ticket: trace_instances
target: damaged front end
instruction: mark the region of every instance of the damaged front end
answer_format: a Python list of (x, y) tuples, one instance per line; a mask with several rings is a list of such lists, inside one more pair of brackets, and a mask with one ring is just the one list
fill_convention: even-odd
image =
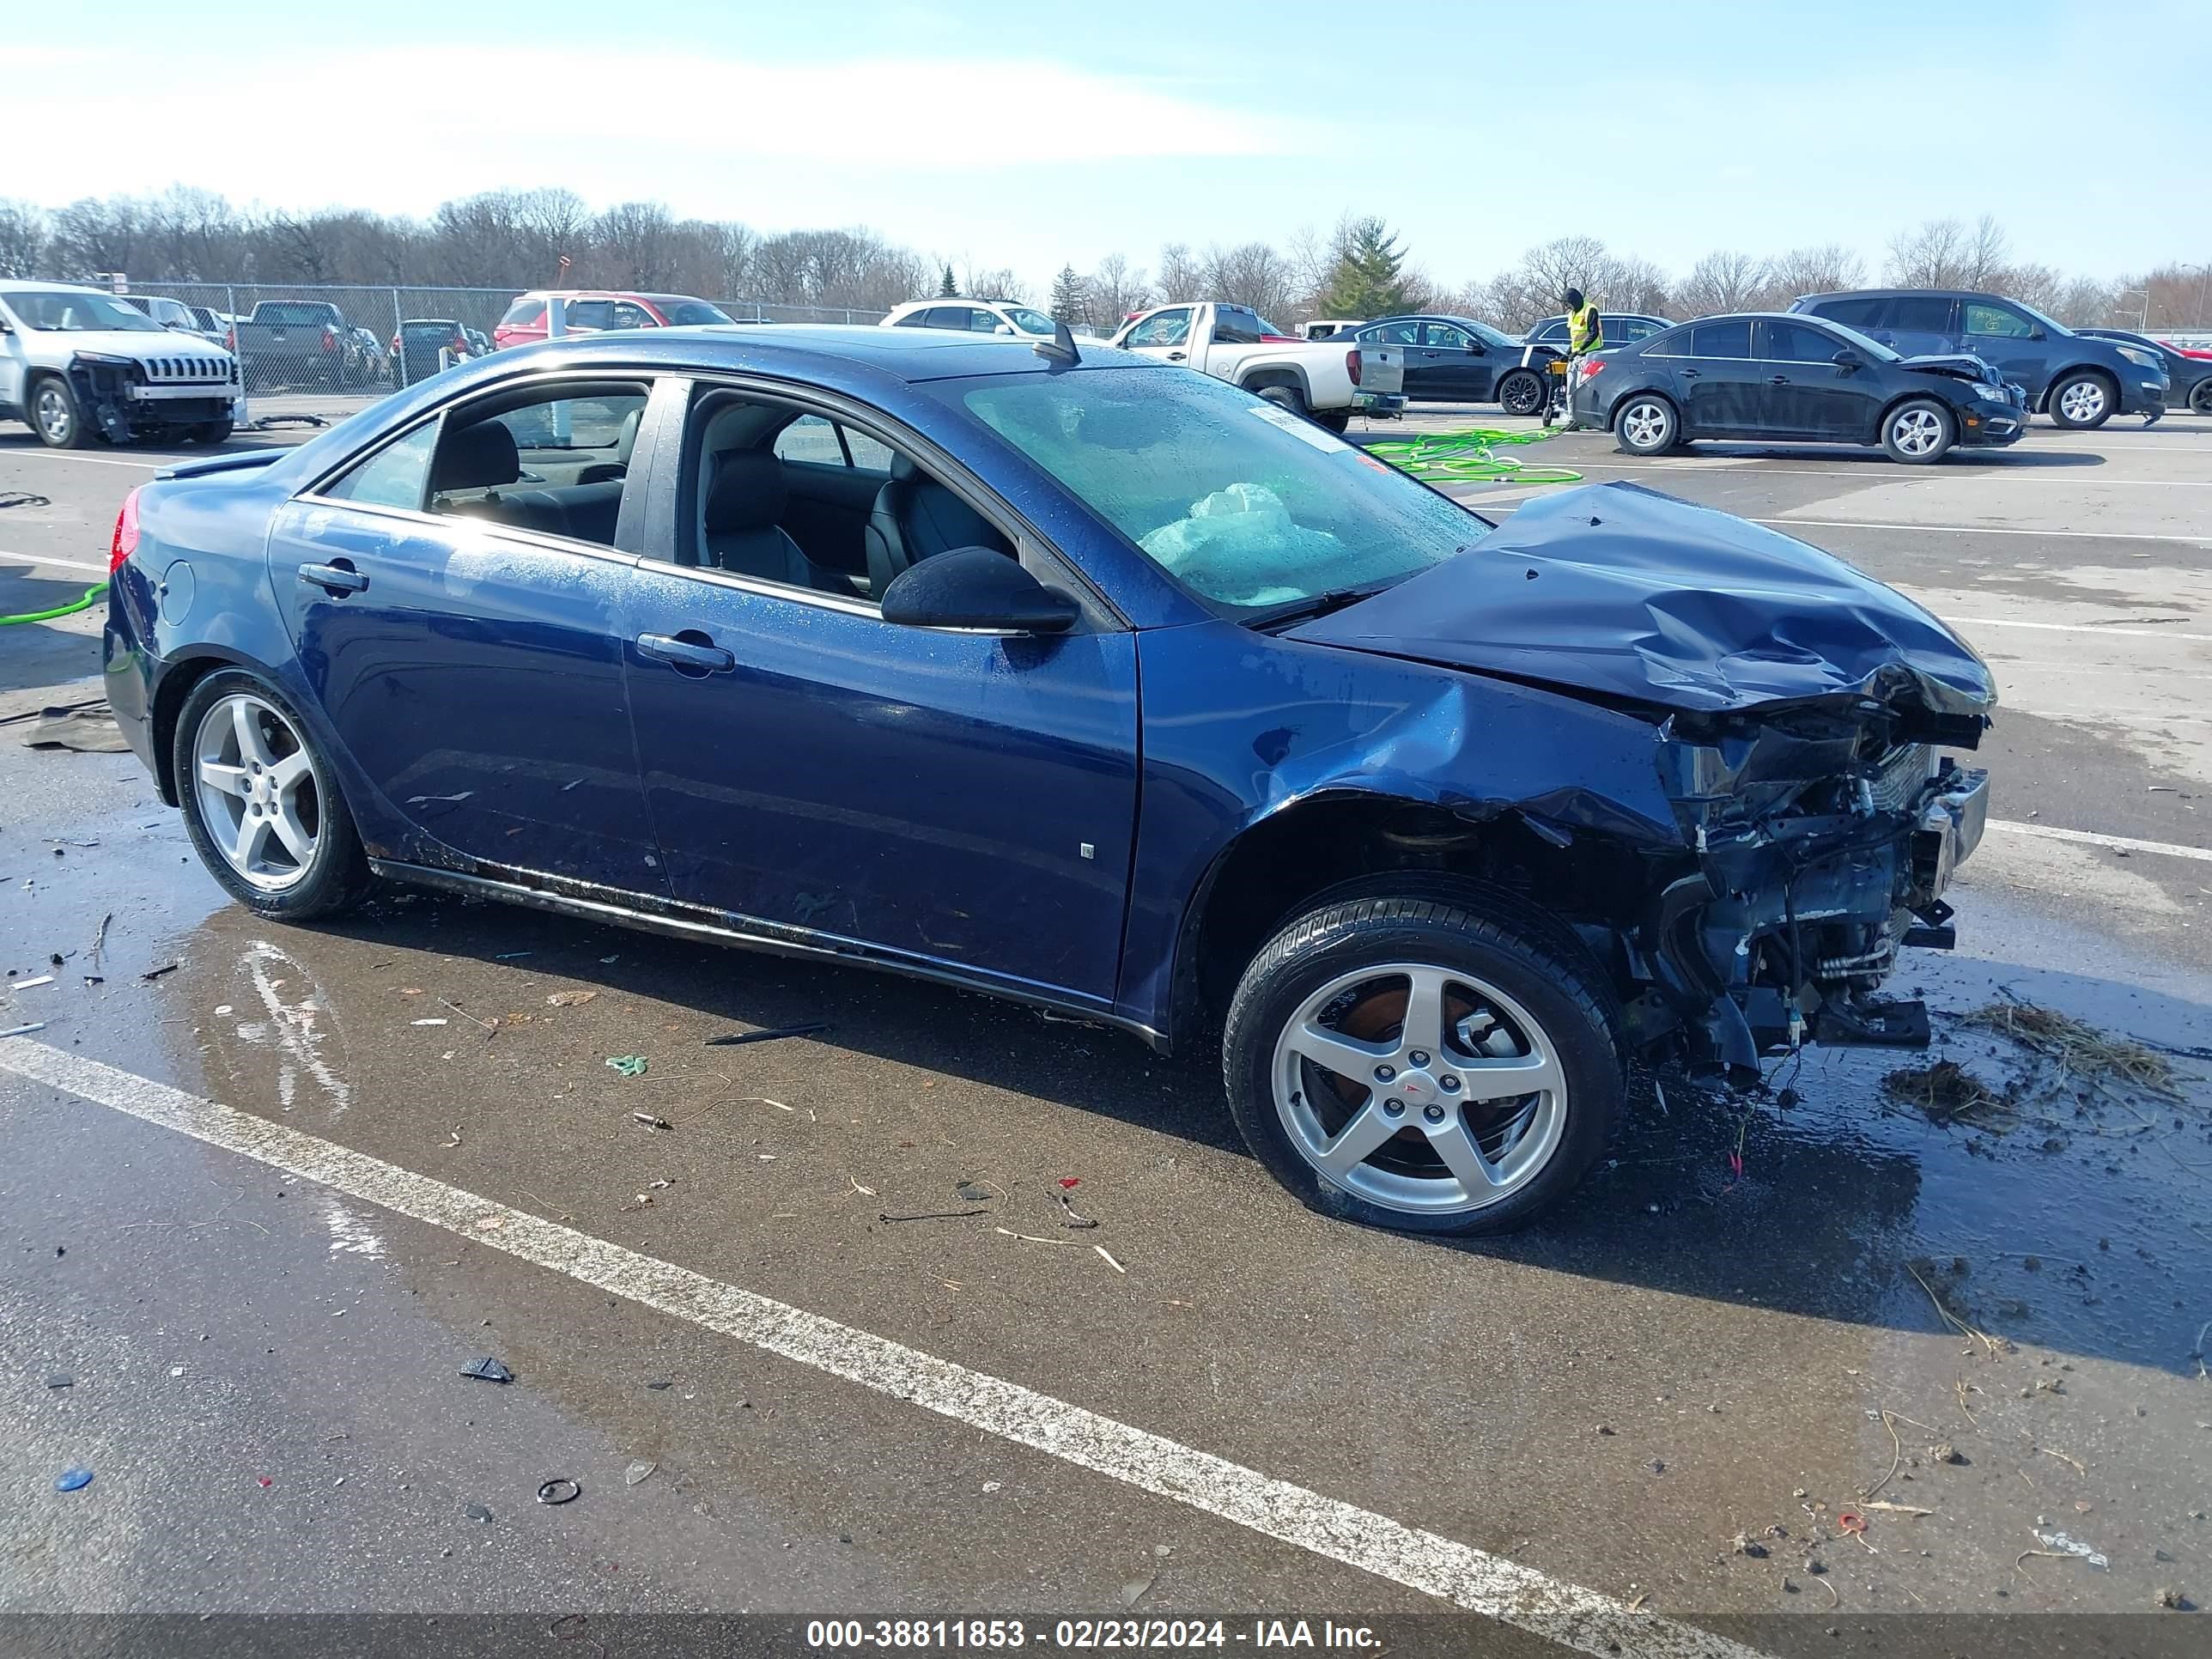
[(1756, 1075), (1759, 1057), (1814, 1042), (1921, 1048), (1929, 1040), (1927, 1014), (1920, 1003), (1883, 1000), (1877, 994), (1904, 947), (1949, 948), (1954, 940), (1943, 895), (1959, 864), (1977, 848), (1987, 817), (1988, 775), (1938, 755), (1939, 747), (1974, 748), (1988, 720), (1978, 713), (1936, 713), (1913, 702), (1869, 696), (1735, 713), (1673, 715), (1659, 732), (1662, 778), (1698, 866), (1664, 888), (1637, 938), (1660, 1000), (1678, 1021), (1686, 1061), (1743, 1080)]

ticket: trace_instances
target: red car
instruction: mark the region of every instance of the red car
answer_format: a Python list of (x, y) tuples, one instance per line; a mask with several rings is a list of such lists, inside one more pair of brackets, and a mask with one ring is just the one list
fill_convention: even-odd
[(564, 327), (569, 333), (588, 333), (611, 330), (732, 323), (732, 319), (712, 303), (692, 296), (595, 290), (538, 290), (521, 295), (514, 301), (494, 330), (491, 342), (495, 349), (544, 340), (547, 337), (546, 311), (548, 300), (557, 298), (566, 301)]

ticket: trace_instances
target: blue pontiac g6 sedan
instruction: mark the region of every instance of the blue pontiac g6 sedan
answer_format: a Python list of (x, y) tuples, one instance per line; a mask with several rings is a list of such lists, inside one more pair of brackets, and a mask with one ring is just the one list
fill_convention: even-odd
[(1664, 1060), (1742, 1080), (1795, 1042), (1924, 1043), (1925, 1014), (1878, 994), (1902, 945), (1948, 944), (1944, 889), (1984, 825), (1986, 779), (1942, 752), (1975, 746), (1995, 700), (1981, 660), (1918, 605), (1784, 535), (1626, 485), (1562, 491), (1492, 524), (1297, 416), (1211, 379), (1115, 352), (909, 331), (776, 328), (607, 335), (504, 352), (441, 374), (291, 451), (228, 455), (174, 468), (132, 495), (118, 521), (106, 653), (111, 702), (208, 866), (241, 904), (290, 922), (335, 915), (386, 880), (909, 974), (1114, 1023), (1162, 1049), (1219, 1050), (1230, 1111), (1267, 1170), (1322, 1212), (1422, 1232), (1490, 1232), (1517, 1224), (1569, 1192), (1615, 1129), (1632, 1062)]

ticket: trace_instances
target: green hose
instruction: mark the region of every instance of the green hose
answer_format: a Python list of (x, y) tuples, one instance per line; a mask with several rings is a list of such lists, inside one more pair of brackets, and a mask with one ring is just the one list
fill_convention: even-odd
[(33, 623), (60, 618), (88, 610), (107, 594), (107, 585), (104, 583), (88, 588), (82, 598), (70, 604), (42, 611), (4, 616), (0, 616), (0, 625)]
[(1562, 468), (1528, 467), (1518, 460), (1492, 453), (1497, 447), (1539, 443), (1554, 434), (1546, 428), (1516, 431), (1471, 428), (1460, 431), (1422, 435), (1410, 441), (1369, 443), (1366, 451), (1420, 479), (1435, 483), (1511, 480), (1533, 485), (1581, 482), (1582, 474)]

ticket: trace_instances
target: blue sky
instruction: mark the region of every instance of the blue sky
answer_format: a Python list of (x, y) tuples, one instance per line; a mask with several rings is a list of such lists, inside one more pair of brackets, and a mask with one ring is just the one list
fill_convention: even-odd
[[(1132, 0), (1120, 12), (1036, 3), (714, 3), (690, 0), (298, 5), (101, 0), (96, 16), (72, 6), (11, 9), (9, 193), (55, 205), (79, 195), (192, 183), (275, 207), (347, 204), (427, 214), (442, 198), (499, 185), (566, 184), (598, 204), (639, 196), (765, 228), (857, 224), (963, 263), (1011, 265), (1040, 288), (1065, 260), (1085, 270), (1114, 250), (1150, 267), (1161, 244), (1277, 240), (1352, 210), (1385, 216), (1425, 270), (1449, 284), (1487, 276), (1553, 235), (1586, 232), (1678, 271), (1715, 246), (1761, 252), (1838, 240), (1878, 258), (1891, 233), (1929, 216), (1997, 215), (2022, 258), (2102, 275), (2212, 257), (2204, 172), (2212, 143), (2212, 14), (2200, 0), (2014, 0), (1969, 8), (1873, 0), (1848, 4), (1649, 3), (1166, 4)], [(72, 101), (89, 85), (129, 88), (123, 103), (94, 110)], [(27, 146), (20, 134), (65, 132), (67, 143)]]

